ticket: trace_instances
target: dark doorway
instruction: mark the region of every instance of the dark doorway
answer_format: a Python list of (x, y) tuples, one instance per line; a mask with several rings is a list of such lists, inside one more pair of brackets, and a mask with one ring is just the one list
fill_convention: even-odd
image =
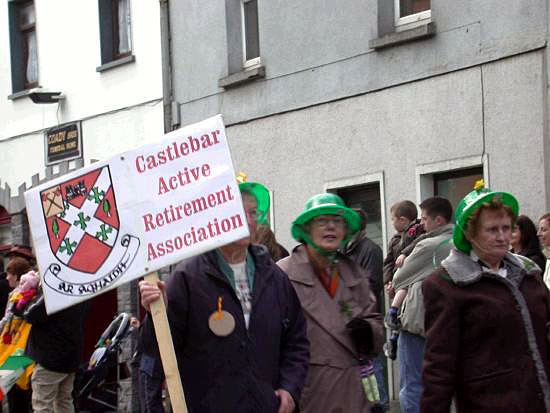
[(355, 208), (361, 208), (368, 214), (366, 232), (368, 237), (383, 249), (383, 240), (382, 229), (381, 210), (380, 187), (378, 182), (367, 184), (335, 189), (331, 191), (339, 195), (344, 201), (348, 207)]
[(100, 337), (103, 332), (111, 322), (117, 313), (118, 306), (117, 301), (117, 289), (113, 289), (91, 299), (91, 303), (88, 317), (85, 322), (84, 331), (83, 361), (87, 362), (94, 350), (94, 348)]

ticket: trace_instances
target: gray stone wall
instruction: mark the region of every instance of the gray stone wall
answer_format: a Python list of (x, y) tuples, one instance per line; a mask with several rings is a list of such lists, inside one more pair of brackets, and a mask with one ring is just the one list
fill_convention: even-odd
[(11, 214), (11, 222), (12, 244), (27, 245), (31, 246), (30, 231), (29, 224), (25, 208), (21, 211), (16, 213)]
[[(139, 412), (139, 402), (137, 390), (138, 388), (138, 369), (132, 365), (133, 357), (136, 351), (137, 345), (137, 332), (130, 334), (122, 346), (122, 351), (119, 357), (119, 363), (126, 363), (131, 373), (130, 377), (120, 381), (120, 386), (118, 396), (118, 412)], [(137, 281), (133, 281), (117, 288), (118, 309), (119, 313), (125, 312), (133, 316), (137, 316), (139, 303), (138, 298)]]

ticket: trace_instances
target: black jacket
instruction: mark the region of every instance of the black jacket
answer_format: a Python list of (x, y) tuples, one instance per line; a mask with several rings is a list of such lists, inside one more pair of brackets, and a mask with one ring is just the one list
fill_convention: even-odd
[[(240, 413), (276, 413), (279, 403), (273, 392), (280, 387), (287, 390), (298, 404), (306, 376), (309, 357), (309, 343), (306, 336), (306, 324), (298, 298), (287, 276), (270, 258), (265, 248), (255, 245), (249, 247), (255, 266), (250, 323), (247, 332), (241, 305), (232, 287), (222, 272), (217, 268), (215, 252), (209, 252), (180, 263), (167, 282), (166, 289), (168, 302), (167, 311), (183, 386), (189, 411), (193, 413), (211, 412)], [(232, 314), (236, 323), (235, 330), (226, 337), (218, 337), (208, 328), (208, 318), (216, 311), (218, 298), (222, 296), (222, 309)], [(147, 316), (141, 331), (144, 350), (149, 354), (155, 354), (151, 347), (156, 346), (151, 317)]]
[(8, 302), (8, 298), (10, 293), (13, 289), (10, 287), (8, 282), (6, 278), (1, 278), (0, 281), (0, 314), (4, 315), (6, 307), (6, 306)]
[(348, 256), (353, 260), (368, 273), (370, 287), (376, 298), (380, 300), (381, 293), (383, 289), (383, 253), (381, 248), (363, 233), (362, 233), (358, 240), (351, 242), (347, 247), (345, 253)]
[(537, 264), (542, 271), (542, 273), (544, 273), (546, 262), (546, 257), (545, 257), (540, 249), (525, 249), (516, 253), (531, 259), (532, 260)]
[(63, 373), (71, 373), (76, 371), (81, 362), (84, 336), (83, 325), (88, 312), (89, 302), (80, 303), (50, 315), (46, 313), (44, 298), (41, 296), (28, 306), (23, 315), (24, 319), (32, 325), (25, 354), (47, 370)]

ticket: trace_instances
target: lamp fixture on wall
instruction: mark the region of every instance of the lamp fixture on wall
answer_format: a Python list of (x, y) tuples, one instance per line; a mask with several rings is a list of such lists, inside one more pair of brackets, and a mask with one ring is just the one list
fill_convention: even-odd
[(66, 97), (60, 92), (51, 92), (37, 89), (33, 91), (28, 95), (34, 103), (39, 104), (46, 104), (57, 103)]

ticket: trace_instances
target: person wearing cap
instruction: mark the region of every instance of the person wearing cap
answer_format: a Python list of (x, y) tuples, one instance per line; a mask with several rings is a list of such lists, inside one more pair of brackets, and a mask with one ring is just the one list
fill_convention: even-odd
[(424, 282), (422, 287), (425, 309), (426, 344), (423, 371), (423, 391), (421, 401), (421, 411), (431, 413), (448, 412), (454, 398), (458, 413), (494, 412), (541, 413), (550, 411), (550, 389), (548, 381), (550, 370), (550, 349), (547, 335), (550, 318), (550, 293), (543, 283), (538, 266), (529, 259), (509, 252), (513, 224), (519, 211), (518, 201), (510, 193), (491, 191), (480, 182), (458, 205), (451, 253)]
[(292, 252), (290, 256), (277, 263), (287, 273), (300, 299), (307, 321), (307, 334), (311, 344), (311, 355), (306, 383), (300, 403), (301, 411), (305, 413), (332, 412), (370, 412), (372, 406), (367, 394), (377, 386), (366, 387), (365, 363), (369, 363), (381, 350), (383, 339), (382, 317), (377, 311), (377, 302), (370, 289), (368, 276), (361, 267), (348, 257), (339, 252), (359, 229), (361, 220), (356, 212), (346, 206), (338, 195), (325, 193), (314, 196), (307, 201), (305, 209), (293, 222), (291, 229), (292, 235), (300, 244)]
[[(295, 411), (305, 381), (309, 356), (309, 345), (306, 335), (306, 324), (298, 298), (287, 276), (271, 259), (265, 247), (252, 244), (249, 236), (211, 251), (191, 258), (179, 263), (165, 285), (153, 285), (145, 281), (140, 282), (141, 301), (145, 308), (160, 297), (164, 288), (167, 301), (167, 312), (187, 404), (191, 412), (265, 413), (290, 413)], [(265, 220), (269, 207), (269, 192), (262, 184), (242, 181), (239, 185), (250, 233), (254, 235), (257, 224)], [(149, 314), (142, 325), (141, 337), (143, 347), (148, 354), (155, 354), (156, 342)]]

